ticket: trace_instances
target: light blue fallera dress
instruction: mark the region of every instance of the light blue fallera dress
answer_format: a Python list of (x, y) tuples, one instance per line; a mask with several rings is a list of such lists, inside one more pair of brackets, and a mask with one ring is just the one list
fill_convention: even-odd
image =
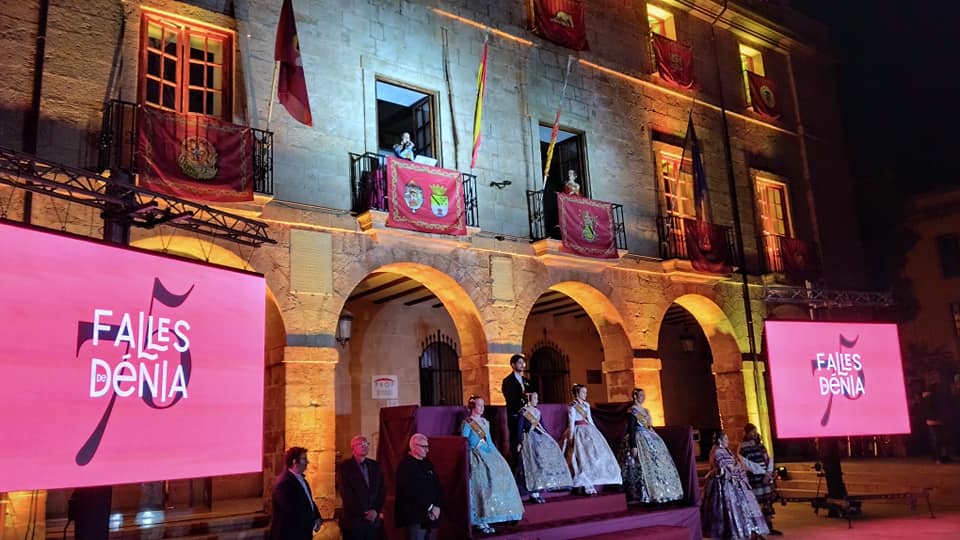
[(514, 477), (508, 464), (492, 442), (490, 435), (489, 423), (483, 418), (468, 417), (462, 424), (461, 435), (467, 438), (469, 447), (470, 481), (470, 511), (472, 525), (481, 526), (495, 523), (521, 520), (523, 513), (523, 504)]

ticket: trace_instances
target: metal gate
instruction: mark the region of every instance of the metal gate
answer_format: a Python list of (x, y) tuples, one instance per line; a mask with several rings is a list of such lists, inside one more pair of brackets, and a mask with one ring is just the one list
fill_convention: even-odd
[(545, 403), (567, 403), (571, 400), (570, 387), (569, 359), (567, 354), (561, 352), (556, 344), (548, 340), (543, 340), (535, 345), (533, 353), (528, 356), (529, 360), (528, 371), (533, 387), (538, 391), (540, 402)]
[(420, 387), (420, 402), (421, 406), (446, 405), (463, 405), (461, 372), (459, 366), (459, 353), (457, 345), (451, 337), (443, 335), (439, 329), (435, 334), (431, 334), (422, 344), (423, 349), (419, 359)]

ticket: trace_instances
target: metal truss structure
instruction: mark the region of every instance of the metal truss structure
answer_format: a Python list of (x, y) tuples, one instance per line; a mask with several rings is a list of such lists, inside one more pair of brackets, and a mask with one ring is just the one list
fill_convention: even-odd
[(817, 308), (854, 307), (888, 307), (895, 304), (892, 293), (886, 292), (838, 290), (792, 286), (772, 285), (765, 285), (763, 289), (763, 301), (774, 303), (801, 304)]
[(185, 230), (254, 247), (267, 243), (277, 243), (267, 235), (265, 223), (208, 207), (193, 202), (129, 185), (83, 170), (48, 162), (31, 155), (0, 147), (0, 183), (13, 187), (100, 209), (102, 218), (126, 222), (133, 226), (149, 229), (163, 224)]

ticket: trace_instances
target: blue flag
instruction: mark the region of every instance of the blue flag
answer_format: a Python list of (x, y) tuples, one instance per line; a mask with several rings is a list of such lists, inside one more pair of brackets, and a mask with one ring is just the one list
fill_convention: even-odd
[(692, 174), (693, 182), (693, 193), (696, 216), (698, 220), (704, 220), (706, 216), (707, 194), (708, 190), (706, 176), (699, 143), (697, 139), (691, 115), (688, 119), (688, 123), (681, 162), (681, 173)]

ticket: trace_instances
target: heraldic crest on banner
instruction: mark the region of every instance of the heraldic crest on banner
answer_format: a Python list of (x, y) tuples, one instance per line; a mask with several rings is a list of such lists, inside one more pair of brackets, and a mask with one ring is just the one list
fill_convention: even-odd
[(456, 235), (466, 235), (466, 216), (463, 186), (459, 172), (440, 168), (388, 156), (387, 161), (388, 226), (423, 232)]
[(613, 208), (610, 203), (559, 193), (557, 197), (562, 242), (564, 250), (583, 256), (599, 258), (618, 258), (616, 242)]

